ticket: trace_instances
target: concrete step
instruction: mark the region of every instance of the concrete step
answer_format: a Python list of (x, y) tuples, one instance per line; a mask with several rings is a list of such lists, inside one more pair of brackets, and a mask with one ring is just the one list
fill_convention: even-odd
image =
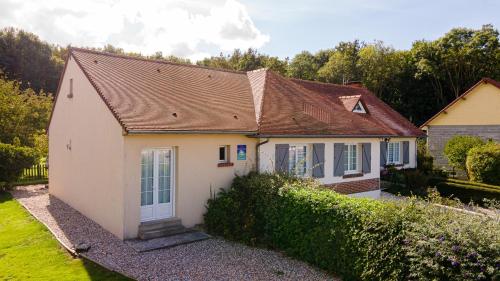
[(179, 218), (171, 218), (159, 220), (144, 222), (142, 222), (139, 226), (139, 232), (144, 232), (162, 229), (163, 228), (173, 226), (182, 226), (181, 221)]
[(190, 232), (194, 230), (186, 228), (185, 227), (181, 225), (182, 226), (173, 226), (167, 227), (160, 229), (153, 230), (141, 232), (139, 234), (139, 238), (142, 240), (146, 240), (155, 238), (164, 237), (180, 234)]

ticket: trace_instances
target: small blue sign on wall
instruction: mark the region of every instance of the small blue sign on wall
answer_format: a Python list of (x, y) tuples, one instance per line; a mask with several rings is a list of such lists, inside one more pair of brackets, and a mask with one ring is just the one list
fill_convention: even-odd
[(237, 160), (246, 160), (246, 145), (237, 145)]

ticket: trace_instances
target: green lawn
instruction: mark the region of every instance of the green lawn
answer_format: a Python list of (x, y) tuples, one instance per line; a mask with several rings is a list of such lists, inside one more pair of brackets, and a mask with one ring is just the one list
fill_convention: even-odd
[(5, 192), (0, 192), (0, 280), (130, 280), (120, 275), (114, 273), (91, 262), (85, 260), (73, 258), (61, 247), (48, 230), (28, 213), (17, 201), (13, 200), (10, 194)]

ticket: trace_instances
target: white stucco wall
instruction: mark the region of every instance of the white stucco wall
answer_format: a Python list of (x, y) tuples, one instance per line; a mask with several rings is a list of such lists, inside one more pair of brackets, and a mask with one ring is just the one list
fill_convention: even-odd
[[(325, 143), (325, 163), (324, 165), (325, 177), (317, 179), (323, 184), (329, 184), (379, 178), (380, 174), (380, 142), (384, 139), (378, 138), (270, 138), (268, 143), (260, 146), (259, 151), (260, 158), (259, 169), (263, 172), (273, 172), (275, 169), (275, 144), (302, 144)], [(371, 172), (363, 175), (362, 177), (346, 178), (333, 176), (334, 147), (334, 143), (371, 143)], [(412, 168), (416, 167), (416, 145), (415, 138), (392, 138), (391, 141), (409, 141), (409, 164), (404, 165), (402, 168)], [(261, 142), (267, 139), (260, 139)]]
[[(99, 224), (120, 238), (123, 238), (123, 149), (124, 144), (121, 127), (72, 57), (68, 62), (54, 110), (49, 129), (49, 192)], [(68, 98), (70, 79), (73, 78), (73, 98)]]
[[(255, 149), (257, 139), (251, 138), (241, 135), (220, 134), (216, 135), (208, 134), (204, 135), (174, 134), (167, 134), (163, 135), (129, 135), (125, 137), (125, 183), (124, 187), (126, 196), (125, 203), (125, 238), (136, 237), (140, 220), (140, 203), (141, 151), (150, 148), (174, 148), (176, 153), (175, 190), (175, 217), (180, 218), (184, 226), (189, 227), (202, 223), (207, 201), (210, 197), (210, 193), (218, 192), (222, 188), (227, 189), (236, 175), (243, 175), (255, 169), (256, 158)], [(230, 161), (235, 165), (228, 167), (218, 167), (219, 145), (230, 145)], [(247, 155), (246, 160), (237, 160), (236, 153), (237, 145), (247, 145)]]

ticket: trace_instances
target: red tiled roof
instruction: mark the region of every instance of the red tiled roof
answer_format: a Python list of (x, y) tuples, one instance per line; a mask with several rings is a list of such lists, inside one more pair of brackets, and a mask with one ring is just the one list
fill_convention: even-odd
[(488, 84), (488, 83), (500, 89), (500, 82), (497, 81), (493, 79), (485, 77), (486, 78), (483, 78), (470, 88), (461, 95), (446, 106), (432, 117), (419, 127), (423, 128), (426, 126), (443, 112), (445, 111), (458, 101), (464, 98), (475, 88), (483, 83)]
[[(420, 136), (424, 134), (403, 117), (377, 98), (365, 88), (337, 85), (285, 78), (265, 69), (247, 72), (221, 70), (192, 65), (177, 64), (164, 61), (149, 60), (80, 49), (72, 48), (70, 53), (126, 132), (136, 133), (163, 132), (208, 132), (227, 133), (236, 132), (248, 134), (294, 136), (298, 135), (339, 136)], [(358, 101), (362, 102), (368, 114), (353, 113), (352, 109)]]

